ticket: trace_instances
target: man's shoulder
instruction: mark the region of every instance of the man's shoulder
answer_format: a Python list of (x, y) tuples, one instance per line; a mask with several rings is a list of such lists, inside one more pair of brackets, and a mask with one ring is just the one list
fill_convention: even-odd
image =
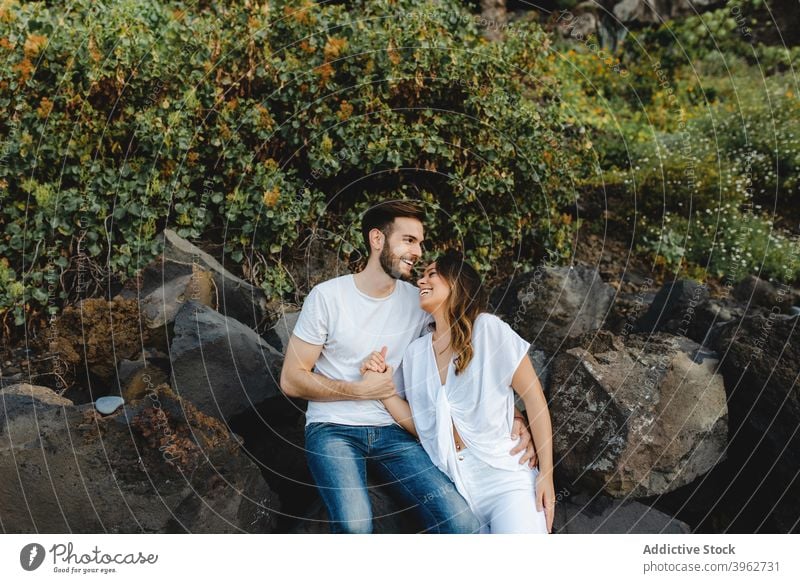
[(347, 285), (349, 285), (352, 278), (352, 274), (347, 274), (323, 281), (315, 285), (309, 293), (316, 293), (325, 296), (338, 293)]
[(427, 313), (419, 306), (419, 288), (412, 284), (401, 280), (397, 281), (398, 290), (404, 304), (405, 304), (415, 312), (421, 320), (427, 319), (428, 317)]
[(419, 292), (419, 288), (412, 284), (406, 281), (401, 280), (397, 280), (397, 284), (403, 295), (409, 297), (414, 297), (418, 302)]
[(405, 290), (411, 292), (417, 293), (419, 292), (419, 288), (411, 283), (407, 281), (398, 278), (397, 283)]

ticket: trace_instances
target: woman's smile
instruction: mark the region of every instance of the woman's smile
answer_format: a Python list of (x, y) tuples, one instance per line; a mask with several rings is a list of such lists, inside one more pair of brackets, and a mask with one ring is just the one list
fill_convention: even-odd
[(425, 269), (422, 277), (418, 280), (420, 307), (427, 312), (432, 313), (445, 303), (450, 293), (450, 286), (445, 279), (439, 276), (434, 262), (428, 265)]

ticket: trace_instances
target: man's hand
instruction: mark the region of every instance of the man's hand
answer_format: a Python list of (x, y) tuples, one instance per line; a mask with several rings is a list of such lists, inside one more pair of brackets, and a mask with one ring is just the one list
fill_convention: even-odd
[(393, 378), (393, 370), (390, 365), (386, 365), (385, 371), (380, 373), (372, 371), (366, 371), (361, 381), (357, 383), (359, 387), (359, 396), (363, 399), (374, 399), (376, 400), (390, 398), (396, 391)]
[(380, 352), (373, 351), (367, 359), (362, 364), (360, 372), (363, 377), (367, 371), (372, 371), (380, 373), (384, 372), (386, 368), (386, 363), (385, 359), (388, 348), (385, 345)]
[(520, 440), (518, 444), (511, 450), (510, 454), (515, 455), (521, 451), (526, 450), (518, 462), (521, 464), (528, 462), (529, 468), (535, 468), (538, 464), (538, 460), (530, 432), (525, 423), (520, 418), (515, 417), (512, 429), (512, 439), (516, 439), (519, 435)]

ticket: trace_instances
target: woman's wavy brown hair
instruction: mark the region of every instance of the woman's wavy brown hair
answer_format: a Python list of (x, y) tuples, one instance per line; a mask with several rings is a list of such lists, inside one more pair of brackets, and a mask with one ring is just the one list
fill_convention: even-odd
[(436, 260), (436, 269), (439, 275), (447, 281), (451, 288), (446, 309), (451, 328), (451, 344), (456, 360), (456, 374), (463, 372), (472, 360), (474, 353), (472, 342), (472, 334), (474, 323), (478, 315), (486, 310), (487, 296), (480, 276), (474, 268), (465, 261), (464, 257), (459, 251), (449, 250), (441, 254)]

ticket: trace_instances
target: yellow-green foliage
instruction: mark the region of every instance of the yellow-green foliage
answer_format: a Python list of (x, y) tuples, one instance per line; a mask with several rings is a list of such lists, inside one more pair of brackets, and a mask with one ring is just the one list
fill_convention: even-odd
[(748, 34), (752, 14), (763, 3), (759, 0), (739, 2), (743, 16), (735, 20), (728, 7), (629, 34), (618, 53), (613, 55), (599, 47), (595, 37), (559, 45), (559, 51), (550, 57), (557, 67), (566, 107), (574, 123), (584, 126), (600, 158), (600, 168), (582, 181), (583, 190), (605, 200), (612, 218), (634, 234), (638, 248), (652, 253), (655, 261), (668, 268), (701, 267), (710, 275), (740, 278), (750, 272), (790, 282), (800, 277), (800, 239), (785, 228), (786, 219), (796, 221), (800, 183), (800, 134), (797, 130), (800, 105), (789, 63), (797, 63), (798, 49), (782, 50), (754, 42)]
[(0, 255), (8, 260), (0, 274), (0, 310), (13, 309), (18, 325), (27, 306), (38, 307), (76, 297), (74, 286), (51, 285), (73, 281), (79, 265), (91, 261), (94, 275), (124, 279), (151, 260), (157, 251), (153, 236), (167, 225), (189, 239), (223, 244), (227, 262), (247, 263), (255, 282), (274, 298), (292, 289), (281, 260), (315, 225), (345, 233), (345, 254), (360, 243), (349, 217), (387, 192), (407, 192), (430, 202), (429, 238), (436, 242), (461, 245), (484, 272), (502, 262), (529, 261), (543, 246), (568, 257), (574, 226), (563, 211), (574, 198), (576, 178), (590, 162), (585, 136), (562, 129), (564, 114), (555, 98), (559, 81), (550, 73), (548, 38), (535, 23), (521, 24), (507, 43), (488, 44), (458, 1), (366, 0), (343, 5), (299, 0), (200, 2), (78, 0), (69, 2), (3, 2), (0, 9), (0, 129), (4, 138), (0, 182)]

